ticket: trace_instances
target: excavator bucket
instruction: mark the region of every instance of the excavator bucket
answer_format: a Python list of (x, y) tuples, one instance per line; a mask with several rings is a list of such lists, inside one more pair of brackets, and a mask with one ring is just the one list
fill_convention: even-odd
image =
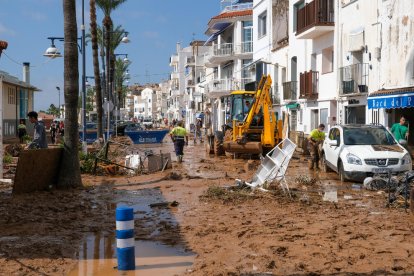
[(225, 151), (230, 153), (251, 154), (261, 154), (262, 152), (262, 146), (260, 142), (248, 142), (244, 144), (240, 144), (236, 142), (232, 141), (226, 141), (222, 143)]

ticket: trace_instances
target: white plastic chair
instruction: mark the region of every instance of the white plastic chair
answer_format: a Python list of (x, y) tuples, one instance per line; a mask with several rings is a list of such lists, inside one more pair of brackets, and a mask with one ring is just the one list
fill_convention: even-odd
[(279, 182), (284, 192), (290, 193), (288, 185), (285, 179), (285, 174), (287, 170), (290, 160), (292, 157), (295, 150), (296, 146), (290, 139), (286, 138), (271, 150), (265, 157), (262, 161), (260, 166), (258, 170), (253, 177), (251, 182), (245, 182), (245, 184), (253, 188), (258, 188), (265, 191), (267, 190), (263, 187), (267, 184), (269, 184), (275, 181)]

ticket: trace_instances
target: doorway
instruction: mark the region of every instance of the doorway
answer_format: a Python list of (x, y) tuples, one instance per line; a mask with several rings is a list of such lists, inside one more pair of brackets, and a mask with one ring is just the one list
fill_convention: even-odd
[(365, 106), (349, 106), (345, 107), (345, 123), (348, 124), (365, 124), (366, 122), (366, 110)]
[(311, 110), (311, 130), (316, 129), (318, 127), (319, 123), (319, 111), (318, 109), (315, 109)]

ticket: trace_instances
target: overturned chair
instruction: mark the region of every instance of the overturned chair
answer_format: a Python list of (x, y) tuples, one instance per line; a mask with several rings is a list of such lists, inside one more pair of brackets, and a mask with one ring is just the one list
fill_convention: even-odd
[(277, 145), (262, 159), (261, 164), (250, 182), (245, 182), (236, 178), (236, 185), (246, 185), (252, 188), (257, 188), (262, 190), (267, 191), (266, 189), (270, 184), (274, 182), (278, 182), (284, 192), (290, 194), (289, 188), (285, 178), (285, 176), (290, 160), (292, 157), (295, 150), (296, 146), (290, 139), (286, 138)]

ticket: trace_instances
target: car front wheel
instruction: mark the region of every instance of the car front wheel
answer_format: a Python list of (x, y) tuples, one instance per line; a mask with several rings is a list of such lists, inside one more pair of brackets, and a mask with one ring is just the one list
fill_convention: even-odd
[(340, 161), (338, 165), (338, 169), (339, 177), (341, 182), (346, 182), (347, 180), (346, 176), (345, 175), (344, 168), (342, 162)]

